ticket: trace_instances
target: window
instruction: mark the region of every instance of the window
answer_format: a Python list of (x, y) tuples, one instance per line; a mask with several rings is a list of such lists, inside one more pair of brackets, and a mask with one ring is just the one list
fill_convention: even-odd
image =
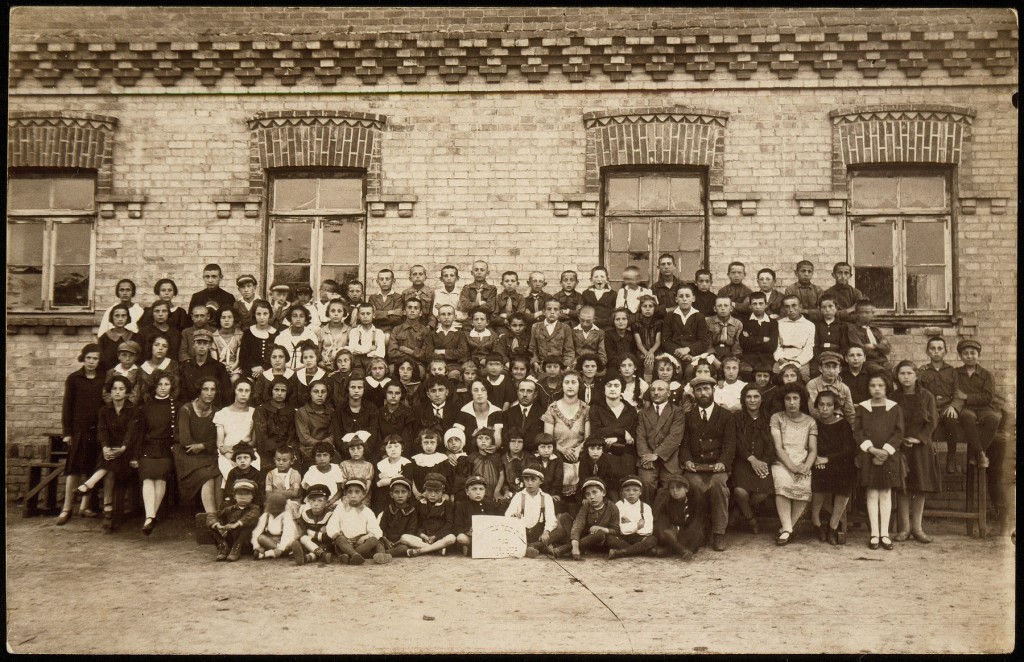
[(95, 174), (59, 173), (42, 174), (12, 174), (8, 177), (7, 250), (7, 310), (20, 312), (87, 311), (92, 310), (93, 300), (95, 233)]
[(609, 279), (614, 287), (620, 287), (623, 268), (632, 265), (637, 266), (649, 284), (658, 278), (657, 257), (665, 252), (674, 256), (679, 275), (686, 279), (704, 265), (706, 237), (706, 188), (702, 171), (653, 172), (626, 171), (606, 173), (604, 184), (604, 262), (609, 271)]
[(270, 211), (269, 282), (281, 281), (294, 287), (299, 284), (309, 284), (315, 290), (324, 279), (331, 278), (341, 283), (360, 278), (364, 263), (364, 231), (366, 216), (365, 206), (364, 177), (361, 172), (303, 173), (272, 174)]
[(904, 171), (898, 172), (866, 170), (850, 172), (850, 247), (854, 269), (854, 285), (881, 310), (895, 314), (914, 315), (951, 313), (952, 286), (951, 199), (949, 172), (940, 171)]

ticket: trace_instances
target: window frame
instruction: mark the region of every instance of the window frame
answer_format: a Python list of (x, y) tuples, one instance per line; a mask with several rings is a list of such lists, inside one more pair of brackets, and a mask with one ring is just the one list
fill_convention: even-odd
[[(40, 286), (40, 304), (39, 308), (13, 306), (5, 288), (6, 308), (9, 314), (23, 315), (38, 314), (53, 315), (95, 312), (96, 260), (98, 220), (96, 200), (97, 173), (93, 171), (84, 174), (79, 170), (68, 171), (31, 169), (10, 171), (8, 175), (8, 196), (11, 181), (17, 179), (34, 179), (38, 180), (75, 178), (90, 179), (93, 183), (92, 210), (44, 209), (7, 209), (7, 231), (5, 237), (7, 241), (8, 251), (6, 257), (9, 270), (10, 266), (11, 228), (21, 224), (39, 224), (43, 225), (42, 278)], [(88, 298), (85, 306), (54, 305), (54, 289), (56, 281), (56, 260), (58, 225), (85, 225), (89, 226), (88, 277)]]
[[(647, 219), (651, 221), (650, 230), (649, 273), (642, 275), (642, 280), (650, 286), (661, 278), (657, 267), (658, 256), (666, 251), (661, 244), (663, 233), (663, 221), (690, 221), (699, 220), (702, 238), (698, 250), (700, 256), (698, 268), (706, 268), (709, 252), (710, 221), (710, 205), (708, 171), (707, 167), (680, 165), (676, 166), (622, 166), (601, 168), (601, 205), (602, 211), (599, 236), (600, 250), (600, 263), (607, 266), (609, 220)], [(647, 210), (635, 209), (625, 210), (609, 208), (609, 178), (625, 175), (643, 179), (644, 175), (658, 175), (691, 177), (698, 180), (701, 206), (700, 210)], [(621, 274), (608, 273), (611, 287), (621, 287)], [(682, 273), (681, 265), (677, 264), (677, 278), (689, 281), (691, 276)]]
[[(323, 256), (325, 229), (333, 222), (355, 222), (359, 224), (357, 278), (365, 284), (366, 256), (366, 243), (368, 219), (367, 190), (367, 171), (360, 169), (341, 168), (335, 169), (271, 169), (267, 171), (267, 202), (266, 265), (265, 271), (267, 284), (275, 280), (275, 229), (278, 224), (308, 224), (310, 233), (309, 277), (315, 293), (322, 279), (324, 265)], [(275, 211), (276, 182), (283, 179), (359, 179), (363, 187), (360, 198), (361, 210), (327, 210), (319, 209)], [(280, 263), (286, 265), (305, 263)]]
[[(873, 166), (848, 170), (850, 199), (847, 209), (847, 232), (848, 260), (855, 267), (851, 285), (857, 288), (857, 267), (855, 230), (858, 226), (892, 223), (893, 289), (893, 308), (883, 307), (875, 303), (881, 321), (949, 321), (956, 312), (956, 284), (955, 217), (953, 208), (955, 175), (953, 168), (898, 168)], [(910, 271), (907, 262), (907, 224), (944, 222), (944, 280), (946, 309), (910, 309), (908, 302), (907, 278)], [(897, 178), (897, 207), (857, 207), (853, 194), (853, 179), (859, 176), (888, 177)], [(906, 177), (943, 177), (944, 185), (943, 208), (901, 207), (902, 183)]]

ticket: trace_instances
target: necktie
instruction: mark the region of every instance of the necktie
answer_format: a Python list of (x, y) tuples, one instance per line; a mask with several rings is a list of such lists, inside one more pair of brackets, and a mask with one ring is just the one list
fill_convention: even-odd
[(434, 412), (435, 416), (439, 419), (443, 419), (443, 405), (441, 406), (434, 406)]
[(701, 408), (701, 414), (702, 422), (706, 424), (707, 422), (707, 413), (706, 409)]

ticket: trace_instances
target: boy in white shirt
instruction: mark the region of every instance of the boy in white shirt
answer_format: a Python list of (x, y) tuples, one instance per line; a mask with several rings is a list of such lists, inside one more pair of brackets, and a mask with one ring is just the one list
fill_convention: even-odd
[(346, 481), (344, 485), (344, 499), (334, 511), (325, 528), (325, 534), (334, 542), (339, 564), (358, 565), (364, 564), (365, 556), (372, 556), (375, 563), (382, 564), (391, 561), (391, 555), (384, 552), (374, 554), (378, 541), (383, 534), (372, 510), (363, 503), (367, 489), (361, 480), (353, 478)]
[(533, 466), (526, 466), (521, 473), (524, 489), (514, 494), (511, 498), (505, 513), (505, 517), (514, 517), (523, 519), (526, 529), (528, 546), (526, 552), (527, 558), (537, 558), (541, 550), (568, 541), (567, 531), (571, 528), (572, 521), (568, 514), (561, 515), (565, 522), (560, 522), (551, 496), (540, 489), (544, 479), (544, 472)]
[(630, 475), (622, 479), (620, 490), (621, 499), (616, 503), (619, 513), (619, 534), (609, 534), (606, 538), (606, 543), (609, 548), (608, 558), (610, 559), (641, 555), (656, 547), (657, 540), (654, 534), (654, 519), (651, 507), (640, 500), (643, 484), (639, 477)]
[(641, 272), (636, 266), (628, 266), (622, 273), (623, 287), (617, 292), (616, 299), (615, 308), (620, 308), (625, 307), (630, 311), (631, 319), (637, 314), (640, 302), (640, 297), (645, 295), (654, 296), (653, 291), (650, 289), (641, 285)]

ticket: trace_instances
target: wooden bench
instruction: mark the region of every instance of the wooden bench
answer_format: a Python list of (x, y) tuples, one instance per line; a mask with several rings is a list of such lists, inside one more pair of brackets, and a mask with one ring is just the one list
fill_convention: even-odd
[[(59, 479), (64, 473), (67, 451), (62, 435), (54, 434), (48, 436), (48, 449), (46, 455), (49, 460), (33, 460), (28, 464), (29, 474), (28, 491), (24, 498), (23, 517), (33, 517), (42, 514), (51, 514), (60, 510), (61, 504), (58, 500), (57, 491)], [(38, 500), (45, 490), (45, 496), (44, 502), (41, 507)]]

